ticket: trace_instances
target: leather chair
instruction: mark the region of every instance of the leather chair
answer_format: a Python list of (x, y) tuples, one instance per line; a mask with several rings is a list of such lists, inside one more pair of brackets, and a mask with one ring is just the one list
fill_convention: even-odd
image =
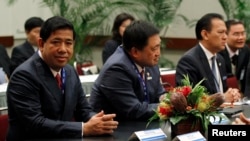
[(166, 91), (170, 91), (168, 90), (176, 86), (175, 77), (175, 70), (172, 71), (168, 71), (163, 73), (161, 73), (161, 78), (162, 84)]
[(231, 76), (229, 77), (228, 77), (226, 81), (227, 83), (228, 88), (235, 88), (239, 89), (239, 86), (238, 81), (236, 77), (237, 76)]
[(2, 115), (0, 115), (0, 141), (5, 141), (8, 129), (8, 115), (6, 114)]

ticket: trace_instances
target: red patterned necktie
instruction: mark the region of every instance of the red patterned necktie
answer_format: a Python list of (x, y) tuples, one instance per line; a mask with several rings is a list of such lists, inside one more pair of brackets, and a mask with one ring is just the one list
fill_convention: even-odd
[(59, 73), (57, 73), (55, 77), (57, 81), (58, 86), (61, 90), (62, 83), (61, 78)]

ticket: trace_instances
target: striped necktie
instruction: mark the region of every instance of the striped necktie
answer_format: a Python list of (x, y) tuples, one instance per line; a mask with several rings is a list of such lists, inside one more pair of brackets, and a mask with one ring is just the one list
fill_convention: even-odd
[(216, 88), (217, 92), (220, 92), (219, 82), (218, 77), (218, 75), (216, 71), (216, 56), (214, 56), (211, 58), (212, 64), (212, 69), (211, 67), (212, 71), (212, 72), (214, 76), (214, 81)]
[(61, 89), (62, 87), (62, 82), (61, 77), (59, 73), (57, 73), (55, 77), (59, 88)]

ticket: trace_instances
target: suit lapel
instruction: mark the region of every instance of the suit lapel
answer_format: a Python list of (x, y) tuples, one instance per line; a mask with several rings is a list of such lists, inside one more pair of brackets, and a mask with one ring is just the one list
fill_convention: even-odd
[[(224, 58), (225, 56), (225, 60), (229, 60), (230, 61), (225, 61), (226, 65), (228, 69), (228, 73), (232, 73), (232, 66), (231, 59), (227, 50), (226, 51), (226, 47), (224, 51), (223, 49), (223, 53), (225, 54)], [(218, 60), (217, 59), (217, 61), (218, 61)]]
[(65, 95), (64, 109), (62, 117), (63, 119), (67, 119), (68, 116), (69, 118), (68, 112), (69, 114), (71, 110), (74, 110), (69, 107), (72, 107), (72, 91), (73, 93), (72, 87), (68, 87), (71, 86), (72, 86), (73, 83), (76, 83), (71, 81), (73, 80), (77, 81), (75, 79), (71, 79), (71, 71), (72, 70), (68, 69), (68, 67), (64, 67), (66, 74), (65, 86), (65, 90), (64, 97)]
[(40, 76), (41, 81), (48, 90), (52, 96), (53, 97), (54, 97), (60, 107), (61, 107), (63, 103), (61, 90), (58, 88), (56, 80), (53, 75), (50, 69), (40, 57), (39, 61), (36, 62), (37, 72), (39, 78)]
[(211, 87), (208, 89), (215, 91), (216, 86), (214, 82), (215, 81), (209, 81), (214, 79), (210, 79), (215, 77), (214, 76), (211, 69), (210, 65), (206, 56), (204, 52), (200, 46), (199, 47), (199, 52), (198, 50), (201, 62), (201, 65), (204, 71), (205, 72), (201, 75), (205, 76), (206, 79), (208, 79), (204, 82), (209, 84), (207, 86)]
[(246, 59), (245, 54), (243, 49), (240, 49), (239, 52), (238, 58), (238, 62), (236, 72), (237, 76), (239, 77), (241, 72), (238, 72), (242, 69), (244, 68), (240, 68), (240, 66), (244, 66), (244, 63), (245, 59), (244, 61), (245, 57)]

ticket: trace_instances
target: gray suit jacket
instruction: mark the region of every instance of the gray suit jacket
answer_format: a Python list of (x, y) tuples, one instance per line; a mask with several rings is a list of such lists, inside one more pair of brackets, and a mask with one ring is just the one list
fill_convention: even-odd
[[(9, 119), (9, 129), (7, 137), (7, 141), (40, 138), (62, 138), (82, 137), (82, 121), (84, 122), (88, 121), (93, 114), (83, 91), (78, 75), (73, 67), (67, 64), (64, 68), (66, 72), (65, 92), (64, 95), (57, 85), (57, 83), (49, 67), (39, 56), (37, 52), (34, 55), (22, 64), (14, 71), (9, 83), (7, 90), (7, 99)], [(75, 122), (71, 121), (74, 119)]]
[[(216, 86), (214, 81), (213, 80), (214, 77), (210, 67), (209, 63), (205, 54), (200, 45), (196, 45), (196, 46), (192, 48), (183, 55), (179, 61), (177, 65), (176, 72), (176, 85), (178, 86), (182, 85), (182, 84), (181, 80), (185, 77), (183, 77), (184, 74), (189, 76), (190, 82), (194, 85), (195, 85), (204, 78), (206, 79), (201, 85), (205, 86), (210, 94), (216, 93)], [(222, 79), (223, 89), (225, 91), (227, 90), (226, 79), (227, 79), (227, 75), (224, 60), (220, 54), (217, 54), (217, 62), (221, 78)]]
[(129, 57), (125, 52), (123, 48), (119, 46), (112, 56), (110, 56), (105, 64), (102, 69), (97, 79), (94, 84), (90, 97), (90, 103), (93, 107), (96, 112), (102, 110), (106, 113), (117, 113), (117, 120), (147, 120), (154, 114), (154, 110), (157, 106), (159, 101), (159, 96), (164, 93), (164, 89), (160, 82), (160, 74), (158, 66), (150, 67), (145, 67), (147, 93), (149, 97), (149, 103), (145, 102), (145, 97), (143, 87), (140, 79)]

